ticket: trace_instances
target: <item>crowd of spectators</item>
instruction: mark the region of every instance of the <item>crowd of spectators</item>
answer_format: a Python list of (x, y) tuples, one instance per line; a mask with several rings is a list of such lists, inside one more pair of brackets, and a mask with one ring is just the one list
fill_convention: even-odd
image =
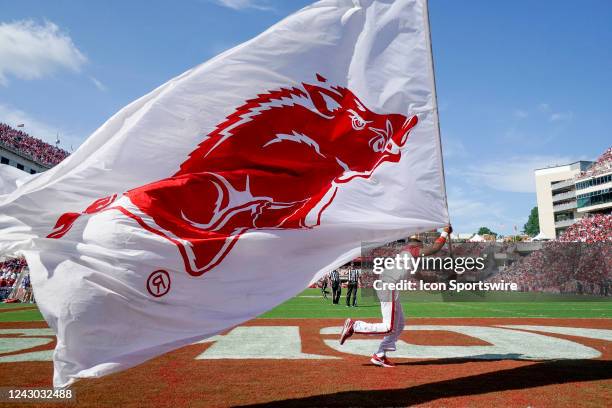
[(608, 214), (597, 214), (592, 216), (588, 216), (583, 218), (566, 229), (564, 233), (559, 237), (559, 241), (564, 242), (583, 242), (587, 243), (602, 242), (612, 242), (612, 215)]
[(495, 282), (504, 281), (517, 283), (521, 291), (529, 291), (555, 293), (563, 293), (586, 294), (608, 296), (612, 294), (612, 215), (600, 215), (585, 218), (573, 225), (557, 240), (544, 243), (543, 248), (519, 260), (493, 276), (489, 280)]
[(16, 281), (18, 275), (16, 272), (12, 271), (5, 271), (7, 272), (2, 272), (0, 275), (0, 287), (5, 288), (3, 287), (7, 287), (12, 288), (14, 285)]
[(21, 257), (14, 258), (9, 258), (1, 262), (0, 263), (0, 274), (9, 273), (14, 273), (19, 274), (27, 265), (25, 258)]
[(20, 257), (16, 258), (10, 258), (0, 263), (0, 300), (4, 300), (14, 293), (16, 298), (23, 302), (32, 300), (32, 292), (29, 274), (26, 274), (20, 281), (19, 278), (23, 271), (27, 268), (27, 264), (24, 258)]
[(600, 174), (606, 173), (612, 170), (612, 147), (609, 147), (588, 169), (582, 172), (575, 177), (579, 179), (596, 176)]
[(33, 293), (30, 280), (30, 276), (29, 273), (24, 276), (19, 285), (15, 294), (15, 299), (23, 303), (28, 302), (33, 302)]
[(33, 137), (22, 131), (13, 128), (4, 123), (0, 123), (0, 146), (4, 147), (28, 158), (45, 166), (50, 167), (54, 166), (60, 162), (70, 154), (67, 151), (51, 145), (39, 139)]

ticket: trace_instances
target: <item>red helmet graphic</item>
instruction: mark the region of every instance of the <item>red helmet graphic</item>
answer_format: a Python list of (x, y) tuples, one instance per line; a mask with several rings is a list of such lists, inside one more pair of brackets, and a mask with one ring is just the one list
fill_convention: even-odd
[(62, 238), (80, 216), (94, 214), (101, 211), (117, 210), (134, 219), (145, 229), (166, 238), (178, 246), (188, 273), (196, 277), (214, 268), (225, 258), (242, 234), (257, 229), (289, 229), (312, 228), (320, 224), (322, 214), (334, 199), (338, 188), (356, 177), (368, 178), (382, 162), (398, 162), (410, 132), (418, 122), (418, 117), (373, 112), (347, 88), (328, 85), (324, 78), (317, 74), (318, 82), (263, 93), (238, 108), (209, 134), (180, 166), (180, 170), (170, 177), (130, 190), (120, 195), (154, 221), (146, 221), (120, 203), (117, 195), (99, 199), (81, 213), (67, 213), (60, 216), (49, 238)]

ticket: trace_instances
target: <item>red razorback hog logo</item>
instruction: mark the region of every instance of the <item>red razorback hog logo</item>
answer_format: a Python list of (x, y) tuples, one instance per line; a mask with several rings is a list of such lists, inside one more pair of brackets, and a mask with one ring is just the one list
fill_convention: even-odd
[(131, 190), (123, 194), (141, 211), (151, 217), (155, 223), (147, 222), (117, 201), (117, 194), (97, 200), (81, 213), (64, 213), (58, 220), (49, 238), (62, 238), (79, 217), (109, 210), (118, 210), (137, 221), (144, 228), (167, 239), (176, 244), (184, 260), (186, 270), (190, 275), (198, 276), (216, 267), (227, 255), (243, 233), (260, 229), (292, 229), (313, 228), (320, 224), (322, 214), (335, 198), (338, 187), (357, 177), (366, 178), (383, 162), (398, 162), (409, 134), (418, 121), (416, 116), (407, 117), (400, 114), (378, 114), (369, 109), (348, 89), (338, 86), (329, 86), (321, 75), (317, 75), (318, 84), (303, 83), (301, 87), (285, 88), (258, 95), (241, 106), (204, 139), (181, 165), (180, 170), (170, 177)]

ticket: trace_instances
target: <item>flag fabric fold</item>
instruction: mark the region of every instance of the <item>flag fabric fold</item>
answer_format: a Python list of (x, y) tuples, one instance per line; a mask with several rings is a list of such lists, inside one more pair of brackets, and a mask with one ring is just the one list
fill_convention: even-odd
[(131, 367), (158, 355), (215, 334), (254, 317), (293, 296), (324, 273), (358, 256), (362, 242), (383, 242), (443, 226), (448, 222), (426, 5), (425, 0), (324, 0), (296, 12), (260, 35), (175, 78), (124, 108), (93, 133), (75, 153), (51, 170), (28, 179), (0, 195), (0, 251), (21, 251), (28, 258), (36, 300), (47, 322), (58, 335), (54, 357), (54, 385), (65, 386), (79, 378), (96, 377)]
[(9, 165), (5, 164), (0, 164), (0, 200), (3, 195), (7, 195), (13, 191), (21, 184), (31, 176), (31, 175), (27, 173)]

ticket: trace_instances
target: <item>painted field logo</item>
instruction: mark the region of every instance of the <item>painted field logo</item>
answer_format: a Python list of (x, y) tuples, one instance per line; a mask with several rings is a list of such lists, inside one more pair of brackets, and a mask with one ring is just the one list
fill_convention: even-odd
[[(359, 177), (368, 179), (378, 166), (385, 162), (397, 163), (410, 131), (417, 125), (418, 117), (398, 114), (378, 114), (369, 109), (349, 89), (328, 84), (325, 78), (317, 74), (317, 83), (270, 91), (259, 95), (238, 108), (212, 131), (180, 166), (180, 170), (168, 178), (116, 195), (98, 200), (81, 213), (66, 213), (59, 218), (49, 238), (62, 238), (79, 217), (109, 210), (117, 210), (138, 222), (141, 227), (167, 239), (177, 246), (189, 274), (199, 276), (217, 266), (227, 255), (243, 233), (258, 229), (293, 229), (312, 228), (320, 225), (322, 214), (334, 199), (339, 186)], [(146, 221), (138, 214), (138, 210), (151, 218)]]
[(167, 271), (162, 270), (158, 270), (150, 274), (149, 278), (147, 280), (147, 289), (150, 294), (155, 297), (160, 297), (168, 293), (170, 289), (171, 285), (170, 277)]
[[(603, 358), (608, 359), (609, 343), (612, 339), (612, 330), (597, 327), (574, 327), (575, 320), (563, 320), (564, 326), (552, 326), (560, 321), (543, 319), (542, 325), (504, 325), (505, 319), (488, 319), (462, 326), (462, 319), (458, 319), (455, 326), (431, 324), (405, 326), (405, 332), (411, 332), (412, 337), (420, 331), (428, 334), (421, 339), (439, 338), (448, 340), (441, 346), (438, 341), (409, 343), (406, 337), (399, 340), (394, 357), (405, 359), (464, 359), (487, 360), (583, 360)], [(278, 321), (273, 325), (238, 326), (225, 333), (195, 343), (208, 345), (194, 360), (248, 359), (269, 360), (277, 364), (278, 360), (335, 360), (350, 356), (370, 356), (372, 349), (377, 347), (379, 340), (366, 338), (352, 339), (341, 347), (336, 340), (342, 326), (322, 327), (315, 319), (302, 322), (300, 326), (290, 321)], [(0, 363), (10, 363), (36, 361), (52, 361), (54, 342), (53, 330), (46, 328), (0, 328)], [(481, 345), (474, 345), (448, 335), (457, 334), (482, 341)], [(302, 335), (306, 332), (319, 333), (319, 337)], [(590, 344), (583, 344), (579, 338), (590, 339)], [(571, 336), (571, 340), (557, 336)], [(448, 363), (440, 362), (442, 368)]]

